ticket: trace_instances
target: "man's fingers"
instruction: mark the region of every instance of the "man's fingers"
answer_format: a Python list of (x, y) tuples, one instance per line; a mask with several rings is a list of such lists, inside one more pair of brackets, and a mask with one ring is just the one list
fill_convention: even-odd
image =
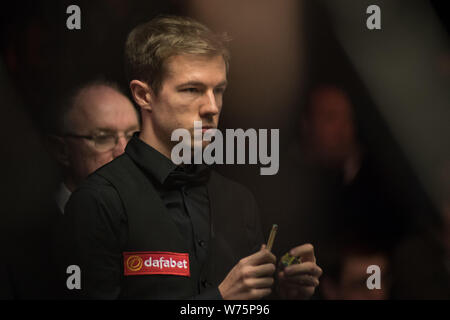
[(319, 285), (319, 278), (322, 274), (322, 269), (316, 264), (316, 260), (314, 254), (314, 249), (312, 245), (308, 244), (307, 245), (299, 246), (292, 249), (289, 253), (294, 256), (301, 257), (302, 262), (299, 264), (295, 264), (288, 266), (280, 271), (278, 274), (280, 292), (284, 297), (307, 298), (311, 297), (316, 289)]
[(273, 277), (267, 277), (263, 278), (253, 278), (245, 280), (244, 279), (244, 284), (245, 284), (247, 288), (254, 289), (269, 288), (273, 286), (274, 281)]
[(290, 254), (296, 257), (300, 257), (303, 261), (307, 261), (316, 262), (316, 259), (314, 253), (314, 247), (310, 244), (303, 244), (305, 245), (298, 246), (290, 250)]
[(243, 275), (247, 278), (256, 278), (263, 277), (272, 276), (276, 270), (276, 266), (271, 263), (270, 263), (262, 265), (248, 267), (247, 272)]
[(268, 263), (272, 263), (275, 264), (276, 262), (276, 258), (274, 254), (267, 250), (264, 245), (258, 252), (257, 252), (243, 259), (243, 262), (250, 265), (254, 266)]
[(253, 299), (257, 300), (262, 298), (270, 294), (273, 291), (269, 288), (264, 288), (260, 289), (253, 289), (250, 291), (251, 299)]
[(285, 275), (288, 277), (305, 274), (310, 275), (317, 277), (321, 276), (323, 272), (321, 268), (314, 263), (312, 262), (305, 262), (298, 264), (294, 264), (287, 267), (284, 270)]
[(320, 282), (319, 281), (316, 277), (309, 275), (302, 275), (298, 276), (292, 277), (282, 279), (286, 282), (286, 284), (305, 286), (317, 287), (318, 286)]

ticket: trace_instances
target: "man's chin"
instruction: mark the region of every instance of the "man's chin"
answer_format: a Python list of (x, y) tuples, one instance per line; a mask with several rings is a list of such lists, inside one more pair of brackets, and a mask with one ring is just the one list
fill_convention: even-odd
[(212, 142), (208, 141), (204, 141), (198, 142), (192, 141), (191, 144), (191, 152), (193, 153), (199, 149), (201, 145), (201, 149), (203, 150)]

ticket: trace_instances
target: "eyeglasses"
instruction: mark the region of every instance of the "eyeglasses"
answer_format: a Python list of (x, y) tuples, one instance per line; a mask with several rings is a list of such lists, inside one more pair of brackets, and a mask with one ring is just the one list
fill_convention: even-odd
[(101, 133), (90, 135), (80, 135), (68, 133), (63, 136), (67, 137), (76, 138), (80, 138), (89, 140), (93, 142), (95, 147), (100, 151), (107, 151), (112, 149), (116, 147), (119, 142), (119, 139), (122, 135), (126, 139), (127, 143), (130, 140), (135, 132), (129, 132), (124, 134), (114, 133)]

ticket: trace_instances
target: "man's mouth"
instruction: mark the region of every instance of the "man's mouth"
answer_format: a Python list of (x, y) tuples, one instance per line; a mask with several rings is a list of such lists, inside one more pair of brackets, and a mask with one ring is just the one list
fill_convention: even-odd
[(207, 130), (215, 128), (213, 126), (205, 125), (203, 125), (202, 128), (202, 133), (205, 133)]
[(214, 122), (210, 122), (194, 121), (194, 127), (192, 128), (192, 132), (195, 136), (195, 132), (200, 132), (201, 129), (202, 136), (207, 130), (212, 129), (216, 129), (217, 126), (216, 125)]

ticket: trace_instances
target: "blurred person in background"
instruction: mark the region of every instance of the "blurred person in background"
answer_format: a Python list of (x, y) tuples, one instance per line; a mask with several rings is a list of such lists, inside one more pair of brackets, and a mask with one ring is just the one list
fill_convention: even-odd
[(356, 177), (361, 167), (362, 155), (356, 133), (356, 127), (352, 110), (352, 104), (347, 94), (341, 89), (335, 86), (327, 85), (322, 85), (313, 90), (310, 97), (310, 103), (306, 109), (305, 116), (302, 121), (303, 134), (305, 141), (305, 153), (310, 163), (325, 169), (335, 169), (342, 177), (342, 184), (350, 184)]
[[(383, 179), (386, 173), (374, 163), (368, 148), (359, 138), (359, 128), (354, 109), (354, 105), (347, 90), (334, 83), (318, 82), (308, 90), (307, 98), (297, 121), (297, 135), (293, 137), (289, 152), (279, 159), (284, 159), (280, 170), (276, 177), (271, 178), (280, 188), (270, 187), (271, 197), (276, 192), (276, 198), (280, 200), (280, 204), (270, 210), (276, 212), (280, 230), (275, 250), (279, 250), (279, 254), (284, 254), (291, 244), (297, 241), (306, 241), (314, 243), (320, 253), (321, 244), (333, 243), (343, 229), (351, 235), (358, 229), (365, 230), (368, 237), (380, 237), (379, 233), (384, 232), (384, 241), (389, 242), (400, 229), (395, 217), (396, 209)], [(274, 206), (268, 200), (264, 207)]]
[[(364, 234), (368, 237), (380, 238), (380, 231), (384, 234), (383, 241), (387, 243), (397, 241), (402, 231), (400, 217), (401, 207), (396, 198), (396, 194), (386, 178), (388, 171), (377, 162), (377, 158), (369, 147), (361, 142), (358, 132), (358, 124), (355, 118), (355, 107), (347, 92), (335, 85), (320, 85), (312, 90), (309, 102), (305, 110), (302, 120), (302, 132), (304, 158), (303, 169), (309, 182), (316, 192), (316, 199), (318, 203), (313, 205), (317, 210), (319, 221), (326, 221), (330, 229), (327, 238), (332, 240), (331, 234), (345, 230), (351, 235), (356, 228), (365, 230)], [(329, 201), (326, 205), (320, 204), (320, 197)]]
[(62, 169), (63, 180), (57, 194), (57, 203), (60, 211), (64, 214), (64, 207), (71, 194), (85, 178), (99, 168), (123, 153), (126, 145), (131, 138), (134, 132), (139, 131), (139, 120), (137, 111), (130, 100), (123, 94), (115, 83), (99, 80), (94, 80), (77, 87), (61, 104), (57, 119), (57, 127), (59, 132), (55, 135), (51, 135), (48, 140), (50, 144), (52, 153)]

